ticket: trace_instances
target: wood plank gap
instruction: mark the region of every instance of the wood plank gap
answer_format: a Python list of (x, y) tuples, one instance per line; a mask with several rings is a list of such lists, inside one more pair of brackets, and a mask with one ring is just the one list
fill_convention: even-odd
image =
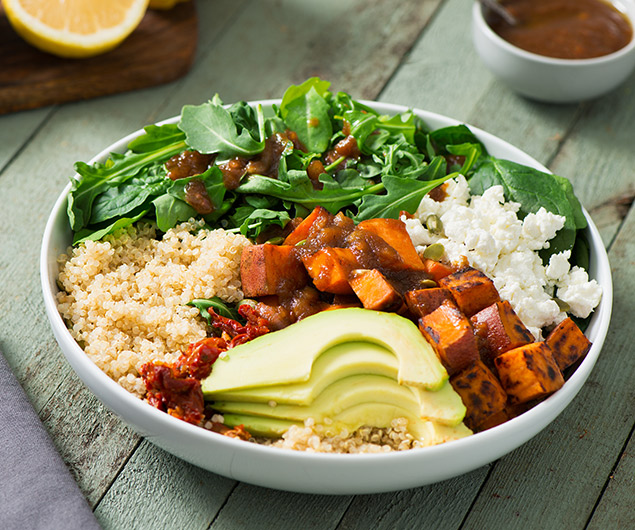
[[(217, 34), (207, 45), (206, 50), (201, 52), (196, 58), (192, 68), (196, 68), (196, 63), (204, 62), (205, 58), (214, 51), (215, 44), (221, 40), (227, 32), (231, 30), (243, 11), (237, 10), (230, 19)], [(175, 94), (177, 94), (181, 87), (186, 81), (187, 76), (184, 76), (172, 83), (168, 94), (163, 99), (160, 104), (156, 107), (146, 121), (149, 123), (154, 123), (158, 120), (157, 116), (160, 116), (167, 107)], [(251, 5), (254, 0), (250, 0), (247, 5)]]
[(406, 59), (425, 34), (428, 28), (431, 27), (434, 21), (448, 0), (442, 0), (434, 10), (427, 21), (422, 28), (416, 38), (412, 40), (410, 45), (403, 54), (398, 64), (386, 79), (380, 91), (376, 95), (374, 99), (379, 100), (388, 86), (389, 86), (393, 79), (407, 63)]
[(26, 148), (30, 143), (40, 132), (44, 125), (46, 125), (55, 114), (59, 108), (58, 106), (52, 106), (50, 110), (44, 118), (40, 122), (37, 127), (35, 127), (33, 131), (26, 139), (18, 149), (9, 157), (4, 165), (0, 169), (0, 177), (1, 179), (4, 172), (13, 162)]
[(609, 473), (603, 486), (593, 507), (590, 512), (584, 527), (584, 530), (588, 528), (594, 515), (596, 510), (600, 504), (601, 501), (604, 494), (608, 488), (612, 478), (616, 472), (622, 458), (635, 431), (635, 422), (634, 422), (630, 432), (625, 441)]
[(489, 480), (498, 462), (498, 460), (491, 464), (486, 476), (482, 482), (480, 487), (478, 491), (475, 495), (461, 522), (457, 528), (459, 530), (463, 528), (473, 508), (480, 496), (482, 492)]
[(234, 493), (237, 487), (239, 486), (240, 482), (236, 480), (229, 493), (225, 498), (223, 502), (216, 512), (215, 516), (211, 520), (206, 530), (210, 530), (213, 525), (218, 518), (225, 507)]
[(619, 224), (619, 226), (606, 246), (606, 247), (607, 252), (611, 249), (614, 242), (620, 234), (621, 230), (624, 225), (629, 214), (631, 209), (633, 208), (633, 202), (631, 202), (631, 205), (629, 209), (622, 218)]
[(577, 125), (584, 116), (588, 113), (589, 107), (589, 103), (581, 103), (578, 107), (572, 119), (562, 137), (558, 139), (557, 146), (553, 151), (545, 166), (550, 167), (560, 153), (564, 145), (572, 135)]
[(349, 500), (347, 508), (344, 510), (341, 516), (337, 522), (334, 528), (335, 529), (336, 529), (340, 528), (344, 519), (344, 518), (350, 509), (353, 502), (358, 496), (351, 496)]
[(107, 494), (112, 486), (116, 481), (119, 476), (125, 468), (129, 461), (139, 448), (144, 439), (142, 436), (137, 441), (134, 447), (127, 456), (120, 467), (112, 477), (112, 479), (99, 498), (92, 507), (92, 511), (95, 512), (104, 498)]

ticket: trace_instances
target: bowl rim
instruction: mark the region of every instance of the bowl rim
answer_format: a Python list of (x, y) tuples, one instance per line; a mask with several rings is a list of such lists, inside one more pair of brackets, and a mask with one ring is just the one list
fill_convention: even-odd
[[(546, 65), (561, 66), (565, 66), (575, 68), (581, 68), (596, 65), (601, 65), (614, 62), (618, 60), (622, 57), (631, 53), (635, 50), (635, 3), (630, 0), (605, 0), (612, 5), (627, 18), (633, 30), (629, 43), (624, 47), (609, 54), (593, 58), (577, 59), (556, 58), (542, 55), (525, 50), (512, 44), (497, 34), (490, 26), (485, 19), (482, 11), (486, 8), (480, 2), (475, 1), (472, 8), (474, 25), (482, 34), (496, 45), (510, 53), (516, 55), (521, 58)], [(624, 2), (632, 4), (633, 15), (629, 14), (628, 9), (624, 6)]]
[[(83, 382), (106, 406), (149, 440), (164, 448), (159, 439), (167, 433), (189, 437), (193, 443), (203, 443), (224, 448), (238, 455), (261, 457), (278, 462), (301, 466), (332, 462), (340, 466), (350, 466), (351, 471), (372, 463), (424, 462), (440, 458), (464, 456), (474, 447), (481, 447), (481, 453), (470, 454), (470, 464), (434, 480), (426, 481), (425, 476), (415, 482), (401, 484), (401, 488), (418, 486), (466, 473), (509, 453), (535, 436), (554, 420), (576, 396), (593, 369), (603, 345), (608, 330), (612, 307), (613, 289), (608, 257), (597, 228), (584, 207), (583, 211), (588, 223), (588, 235), (593, 251), (592, 258), (599, 268), (594, 273), (595, 279), (602, 272), (602, 299), (592, 320), (592, 327), (595, 333), (592, 346), (587, 355), (561, 389), (528, 411), (500, 425), (464, 438), (424, 448), (380, 454), (343, 454), (313, 453), (275, 448), (229, 438), (185, 422), (160, 411), (123, 388), (96, 365), (71, 336), (57, 308), (55, 293), (59, 291), (56, 284), (57, 260), (59, 252), (52, 256), (52, 239), (60, 215), (66, 216), (67, 197), (71, 187), (69, 182), (57, 199), (47, 221), (43, 235), (40, 256), (40, 275), (45, 308), (52, 329), (64, 356)], [(551, 172), (528, 154), (498, 137), (470, 124), (436, 113), (406, 106), (372, 101), (361, 101), (382, 113), (389, 114), (411, 111), (423, 119), (425, 123), (440, 122), (440, 126), (464, 124), (485, 144), (495, 144), (507, 151), (511, 157), (523, 159), (525, 164), (547, 172)], [(111, 152), (122, 152), (131, 140), (144, 132), (142, 128), (113, 143), (92, 158), (89, 163), (105, 160)], [(337, 492), (347, 494), (391, 491), (400, 488), (360, 485), (355, 488), (344, 488)], [(236, 479), (279, 489), (289, 489), (269, 483), (268, 479), (251, 480), (206, 468)], [(280, 99), (268, 99), (249, 102), (253, 105), (261, 104), (265, 107), (280, 103)], [(313, 493), (329, 493), (320, 489), (308, 487), (289, 490)], [(496, 448), (495, 441), (515, 438), (511, 446), (508, 441), (502, 450)], [(156, 123), (161, 124), (178, 122), (179, 115)], [(176, 455), (198, 465), (186, 455)], [(127, 419), (131, 414), (138, 418), (133, 422)]]

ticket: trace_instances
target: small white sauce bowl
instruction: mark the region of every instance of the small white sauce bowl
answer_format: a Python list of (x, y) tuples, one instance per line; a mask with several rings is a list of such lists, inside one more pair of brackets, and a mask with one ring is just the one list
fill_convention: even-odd
[[(598, 97), (618, 87), (635, 69), (635, 35), (627, 46), (611, 54), (591, 59), (562, 59), (547, 57), (526, 51), (511, 44), (494, 32), (485, 20), (482, 5), (476, 1), (473, 6), (472, 29), (474, 45), (482, 61), (491, 72), (516, 92), (531, 99), (553, 103), (573, 103)], [(635, 0), (615, 0), (610, 2), (629, 19), (631, 25), (635, 25)]]

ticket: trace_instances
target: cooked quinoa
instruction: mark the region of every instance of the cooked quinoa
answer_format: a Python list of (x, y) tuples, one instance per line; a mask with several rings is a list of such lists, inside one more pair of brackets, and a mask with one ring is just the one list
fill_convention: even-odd
[(351, 433), (345, 432), (333, 437), (325, 436), (321, 432), (321, 427), (311, 419), (306, 420), (304, 426), (292, 426), (280, 439), (271, 441), (267, 440), (263, 442), (274, 447), (310, 452), (333, 453), (383, 453), (406, 450), (427, 445), (416, 440), (407, 430), (408, 422), (407, 418), (398, 418), (393, 420), (389, 428), (363, 427)]
[(221, 230), (202, 229), (204, 223), (191, 220), (172, 228), (158, 240), (155, 225), (142, 223), (123, 229), (99, 242), (88, 241), (58, 258), (60, 272), (58, 281), (61, 291), (58, 295), (58, 307), (73, 336), (96, 365), (124, 388), (140, 397), (145, 394), (145, 385), (139, 374), (140, 366), (151, 361), (173, 362), (188, 345), (206, 337), (206, 325), (198, 315), (198, 309), (185, 305), (193, 299), (219, 297), (228, 302), (235, 302), (242, 299), (239, 276), (240, 258), (243, 248), (251, 243), (244, 237)]

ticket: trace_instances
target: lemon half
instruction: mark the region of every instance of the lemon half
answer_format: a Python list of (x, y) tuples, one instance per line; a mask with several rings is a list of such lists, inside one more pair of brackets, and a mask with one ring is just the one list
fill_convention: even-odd
[(58, 56), (79, 58), (92, 56), (111, 50), (119, 44), (138, 26), (146, 11), (149, 0), (2, 0), (8, 20), (19, 35), (35, 47)]

